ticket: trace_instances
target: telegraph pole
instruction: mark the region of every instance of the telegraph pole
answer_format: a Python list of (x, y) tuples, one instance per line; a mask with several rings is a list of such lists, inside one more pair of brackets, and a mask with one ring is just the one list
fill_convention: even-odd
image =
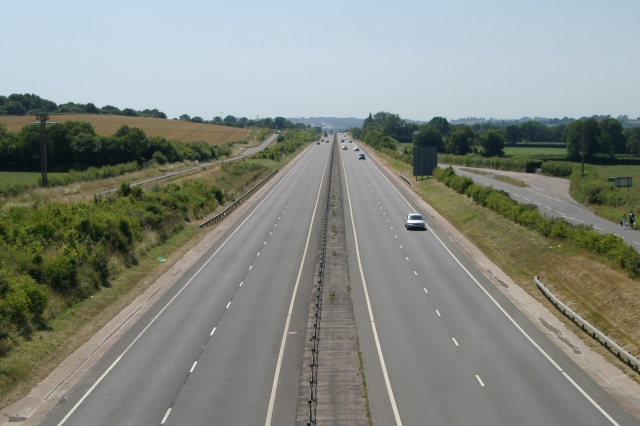
[(583, 129), (582, 136), (582, 177), (584, 177), (584, 173), (585, 155), (585, 134)]
[(46, 137), (46, 124), (56, 124), (53, 122), (48, 122), (49, 115), (45, 113), (40, 114), (36, 114), (35, 117), (37, 121), (29, 124), (40, 124), (40, 133), (41, 147), (40, 151), (42, 183), (44, 188), (48, 186), (47, 177), (47, 160)]

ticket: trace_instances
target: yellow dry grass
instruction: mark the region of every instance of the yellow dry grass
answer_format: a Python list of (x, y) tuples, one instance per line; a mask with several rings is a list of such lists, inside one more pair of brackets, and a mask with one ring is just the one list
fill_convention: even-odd
[[(561, 300), (577, 313), (634, 355), (640, 354), (640, 286), (638, 280), (631, 279), (618, 265), (565, 240), (547, 238), (534, 231), (523, 227), (474, 202), (433, 179), (426, 179), (418, 182), (416, 192), (474, 244), (493, 262), (534, 298), (544, 305), (589, 346), (619, 368), (633, 380), (640, 382), (640, 377), (603, 346), (569, 320), (545, 298), (535, 285), (533, 277), (538, 275), (543, 283)], [(409, 165), (377, 152), (376, 154), (390, 169), (412, 175)]]
[[(66, 114), (64, 115), (51, 115), (49, 120), (54, 122), (75, 121), (84, 121), (92, 124), (97, 134), (105, 136), (112, 135), (123, 125), (142, 129), (147, 136), (162, 136), (184, 142), (203, 141), (214, 144), (243, 140), (249, 133), (250, 129), (230, 127), (217, 125), (156, 118), (119, 116), (120, 115)], [(24, 126), (34, 121), (34, 116), (1, 116), (0, 122), (6, 126), (8, 131), (17, 132)]]

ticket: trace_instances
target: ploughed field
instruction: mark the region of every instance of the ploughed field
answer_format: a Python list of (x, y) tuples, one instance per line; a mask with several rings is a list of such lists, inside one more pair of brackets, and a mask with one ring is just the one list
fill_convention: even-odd
[[(250, 130), (246, 128), (239, 128), (208, 124), (146, 117), (133, 117), (114, 115), (73, 114), (66, 114), (62, 115), (50, 115), (50, 121), (54, 122), (75, 121), (83, 121), (91, 123), (98, 135), (108, 136), (113, 134), (123, 125), (142, 129), (147, 136), (163, 136), (170, 139), (174, 139), (184, 142), (205, 141), (211, 144), (219, 144), (241, 140), (247, 136)], [(25, 125), (34, 121), (34, 116), (6, 116), (0, 117), (0, 123), (5, 125), (8, 131), (17, 132)]]

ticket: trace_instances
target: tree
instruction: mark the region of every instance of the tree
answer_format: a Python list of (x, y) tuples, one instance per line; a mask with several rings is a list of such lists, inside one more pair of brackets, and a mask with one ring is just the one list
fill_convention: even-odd
[(404, 126), (405, 122), (401, 119), (399, 115), (393, 114), (385, 113), (386, 115), (382, 123), (382, 132), (389, 136), (396, 135), (403, 135)]
[(107, 105), (101, 108), (101, 113), (106, 114), (122, 115), (122, 112), (117, 108), (110, 105)]
[(627, 145), (626, 143), (627, 151), (632, 154), (640, 155), (640, 127), (636, 127), (631, 130), (629, 138), (627, 140)]
[(137, 111), (131, 108), (124, 108), (126, 109), (122, 110), (122, 115), (127, 116), (134, 116), (134, 117), (138, 116), (138, 115)]
[(460, 128), (457, 128), (450, 133), (447, 139), (446, 148), (446, 152), (458, 155), (465, 155), (471, 151), (471, 147), (476, 136), (472, 129), (468, 126), (464, 126)]
[(235, 116), (229, 115), (224, 118), (223, 123), (227, 126), (233, 127), (236, 126), (238, 120), (234, 117)]
[(606, 118), (599, 123), (605, 133), (610, 137), (612, 146), (614, 152), (620, 154), (626, 152), (626, 139), (623, 127), (621, 122), (615, 119), (611, 118)]
[(487, 157), (500, 156), (504, 155), (505, 138), (502, 133), (498, 130), (494, 129), (490, 129), (485, 132), (480, 138), (480, 142), (483, 149), (483, 156)]
[(444, 151), (444, 146), (441, 134), (438, 129), (431, 125), (423, 125), (418, 133), (414, 136), (413, 141), (413, 147), (422, 147), (433, 146), (437, 148), (438, 152)]
[(521, 124), (520, 127), (521, 135), (523, 139), (529, 142), (549, 141), (549, 132), (547, 126), (538, 122), (539, 121), (531, 120)]
[(87, 105), (86, 103), (85, 109), (86, 113), (93, 114), (99, 114), (100, 112), (100, 110), (92, 103), (88, 103)]
[(179, 117), (180, 122), (181, 121), (190, 121), (191, 119), (191, 118), (188, 114), (184, 114)]
[(284, 129), (286, 125), (287, 120), (283, 117), (276, 117), (274, 120), (274, 122), (273, 127), (276, 129)]
[(196, 116), (190, 119), (191, 122), (199, 123), (203, 123), (204, 122), (203, 118), (199, 117), (200, 116)]
[(427, 123), (438, 129), (442, 135), (446, 135), (450, 133), (451, 129), (451, 126), (447, 119), (442, 117), (434, 117)]
[(373, 123), (374, 121), (374, 120), (371, 113), (370, 112), (368, 117), (364, 119), (362, 126), (363, 131), (368, 125)]
[(591, 118), (586, 120), (578, 120), (568, 125), (564, 133), (566, 141), (567, 151), (567, 157), (573, 160), (579, 160), (582, 155), (582, 144), (584, 137), (585, 153), (585, 157), (590, 158), (597, 153), (611, 153), (611, 139), (609, 135), (603, 132), (602, 128), (595, 118)]
[(504, 130), (505, 140), (510, 143), (515, 143), (520, 142), (522, 138), (521, 134), (520, 127), (516, 125), (510, 125), (504, 128)]

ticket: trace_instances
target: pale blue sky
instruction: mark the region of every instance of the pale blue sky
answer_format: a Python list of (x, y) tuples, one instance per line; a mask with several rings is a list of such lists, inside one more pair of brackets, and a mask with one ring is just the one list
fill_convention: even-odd
[(388, 111), (409, 119), (427, 120), (436, 115), (451, 119), (470, 116), (499, 118), (585, 116), (600, 114), (640, 116), (640, 0), (559, 0), (347, 1), (136, 1), (1, 1), (0, 8), (3, 32), (0, 94), (34, 93), (59, 103), (70, 101), (139, 109), (158, 108), (173, 118), (185, 113), (211, 119), (214, 115), (307, 117), (312, 116), (365, 117), (369, 112)]

